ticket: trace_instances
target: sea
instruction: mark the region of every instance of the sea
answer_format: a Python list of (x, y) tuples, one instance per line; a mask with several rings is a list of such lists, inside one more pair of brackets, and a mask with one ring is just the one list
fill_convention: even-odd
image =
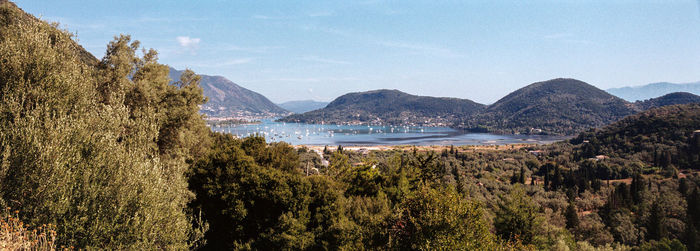
[(349, 125), (339, 125), (292, 123), (276, 122), (272, 119), (263, 119), (260, 123), (219, 126), (211, 126), (213, 131), (228, 133), (238, 137), (246, 137), (254, 135), (264, 136), (267, 142), (278, 142), (283, 141), (292, 145), (329, 146), (366, 146), (389, 145), (419, 145), (423, 146), (432, 145), (482, 145), (529, 144), (546, 144), (567, 139), (570, 137), (541, 135), (508, 135), (484, 133), (476, 133), (445, 127), (397, 126)]

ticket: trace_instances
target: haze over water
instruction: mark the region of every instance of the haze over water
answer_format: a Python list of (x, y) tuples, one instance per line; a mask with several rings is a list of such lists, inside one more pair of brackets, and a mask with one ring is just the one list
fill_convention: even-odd
[(270, 120), (264, 120), (259, 124), (234, 125), (218, 127), (213, 125), (212, 130), (219, 132), (230, 133), (240, 137), (244, 137), (257, 134), (265, 136), (267, 142), (278, 142), (283, 141), (293, 145), (332, 145), (355, 146), (393, 145), (497, 145), (523, 143), (542, 144), (567, 139), (567, 137), (557, 136), (529, 135), (502, 135), (483, 133), (470, 133), (445, 127), (415, 127), (391, 126), (343, 125), (328, 125), (293, 123), (281, 123)]

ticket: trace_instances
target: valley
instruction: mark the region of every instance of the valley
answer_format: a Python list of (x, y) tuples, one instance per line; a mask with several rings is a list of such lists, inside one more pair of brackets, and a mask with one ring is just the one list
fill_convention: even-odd
[[(647, 86), (602, 90), (596, 86), (668, 76), (681, 80), (696, 77), (693, 66), (679, 61), (700, 42), (685, 29), (698, 23), (681, 14), (695, 6), (679, 2), (625, 4), (524, 2), (514, 6), (501, 2), (346, 2), (342, 3), (197, 1), (193, 2), (17, 1), (0, 0), (0, 250), (570, 250), (593, 251), (700, 250), (700, 97), (693, 89), (696, 84), (652, 84)], [(459, 91), (478, 88), (477, 84), (494, 85), (478, 90), (515, 90), (488, 104), (476, 103), (489, 93)], [(570, 75), (597, 80), (592, 83), (557, 75)], [(591, 34), (564, 33), (560, 30), (587, 31)], [(503, 82), (530, 79), (515, 86)], [(451, 97), (425, 96), (447, 92)]]
[(335, 147), (339, 145), (346, 146), (383, 146), (406, 145), (500, 145), (526, 143), (533, 144), (545, 144), (570, 138), (565, 136), (545, 135), (524, 135), (477, 133), (441, 126), (407, 126), (328, 124), (312, 124), (277, 122), (264, 118), (260, 123), (217, 124), (209, 123), (212, 131), (230, 134), (239, 139), (256, 135), (265, 138), (266, 142), (283, 142), (297, 146), (330, 146)]
[(347, 94), (338, 98), (323, 108), (300, 114), (295, 114), (276, 120), (280, 122), (289, 122), (319, 124), (358, 125), (415, 126), (449, 127), (472, 132), (506, 134), (573, 135), (594, 128), (606, 125), (638, 112), (660, 106), (700, 102), (700, 96), (688, 93), (673, 93), (654, 99), (632, 103), (626, 101), (584, 82), (573, 79), (555, 79), (531, 84), (507, 95), (492, 105), (479, 104), (466, 99), (426, 97), (407, 94), (396, 90), (380, 90)]

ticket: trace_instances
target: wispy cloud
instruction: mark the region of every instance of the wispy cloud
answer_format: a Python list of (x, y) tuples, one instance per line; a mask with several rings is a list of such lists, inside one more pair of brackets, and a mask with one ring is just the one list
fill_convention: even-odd
[(279, 78), (275, 79), (270, 79), (257, 81), (260, 82), (312, 82), (314, 83), (323, 81), (319, 78)]
[(273, 17), (262, 15), (253, 15), (252, 18), (255, 19), (273, 19)]
[(291, 77), (280, 77), (282, 78), (261, 79), (249, 80), (244, 82), (257, 83), (282, 82), (306, 83), (326, 83), (340, 81), (356, 81), (360, 79), (352, 77), (343, 77), (327, 78), (309, 77), (305, 78)]
[(347, 38), (361, 41), (366, 43), (378, 45), (390, 48), (407, 50), (412, 54), (418, 54), (430, 56), (445, 57), (449, 58), (462, 57), (462, 55), (447, 48), (437, 46), (406, 41), (400, 41), (386, 40), (365, 34), (358, 34), (345, 30), (334, 28), (311, 26), (302, 26), (301, 28), (305, 30), (312, 30)]
[(254, 19), (269, 20), (281, 20), (290, 19), (293, 17), (287, 16), (279, 16), (263, 15), (257, 14), (250, 17)]
[(574, 44), (589, 45), (595, 45), (599, 44), (595, 42), (590, 40), (580, 39), (567, 39), (563, 41)]
[(252, 19), (265, 20), (299, 20), (307, 18), (313, 18), (326, 17), (335, 16), (335, 12), (331, 11), (317, 11), (315, 12), (305, 12), (295, 14), (283, 15), (277, 14), (279, 15), (256, 14), (251, 16)]
[(180, 46), (185, 47), (189, 47), (187, 48), (198, 46), (199, 42), (200, 44), (201, 39), (197, 38), (192, 38), (188, 36), (178, 36), (176, 39), (180, 45)]
[(204, 17), (190, 17), (176, 16), (178, 17), (170, 16), (139, 16), (141, 17), (134, 19), (129, 21), (133, 24), (142, 24), (147, 22), (154, 23), (161, 23), (182, 22), (189, 22), (206, 21), (211, 19)]
[(207, 68), (221, 68), (233, 66), (237, 65), (246, 64), (254, 61), (254, 58), (238, 58), (234, 59), (230, 59), (223, 61), (219, 61), (213, 62), (209, 61), (205, 62), (198, 62), (188, 63), (188, 66), (194, 67)]
[(334, 28), (321, 27), (313, 26), (302, 26), (302, 29), (307, 30), (319, 31), (321, 32), (339, 36), (351, 38), (357, 38), (362, 36), (360, 36), (355, 35), (351, 32)]
[(202, 40), (199, 38), (192, 38), (188, 36), (179, 36), (175, 38), (177, 42), (180, 46), (182, 50), (183, 49), (188, 52), (194, 55), (199, 46), (200, 41)]
[(404, 49), (414, 52), (412, 53), (420, 54), (436, 56), (445, 57), (458, 57), (462, 56), (458, 54), (449, 49), (435, 46), (415, 43), (402, 41), (377, 41), (378, 44), (383, 46), (393, 48)]
[(549, 40), (560, 39), (569, 38), (573, 37), (573, 34), (569, 33), (555, 33), (553, 34), (549, 34), (544, 36), (545, 39), (551, 39)]
[(103, 31), (109, 27), (105, 23), (94, 22), (88, 23), (78, 22), (72, 19), (63, 17), (53, 16), (39, 16), (39, 19), (50, 23), (52, 22), (56, 22), (60, 24), (61, 28), (71, 30), (99, 30)]
[(576, 44), (587, 45), (594, 45), (598, 43), (589, 40), (577, 38), (576, 34), (565, 32), (563, 33), (556, 33), (544, 35), (543, 37), (545, 40), (556, 41), (566, 43)]
[(350, 62), (346, 61), (323, 58), (316, 56), (304, 56), (300, 58), (302, 59), (301, 60), (313, 62), (316, 62), (330, 64), (350, 64)]
[(82, 21), (79, 19), (56, 16), (39, 16), (40, 19), (49, 22), (57, 22), (69, 29), (85, 30), (86, 29), (104, 31), (108, 29), (110, 32), (119, 33), (122, 28), (144, 27), (144, 23), (175, 23), (182, 22), (186, 23), (209, 20), (209, 18), (195, 17), (173, 17), (167, 16), (163, 17), (155, 16), (140, 16), (135, 18), (125, 19), (119, 17), (111, 16), (105, 17), (100, 20), (93, 20), (89, 22)]
[(235, 59), (222, 62), (218, 64), (215, 65), (219, 66), (227, 66), (243, 64), (249, 63), (253, 61), (253, 58), (241, 58), (239, 59)]
[(382, 0), (362, 0), (364, 1), (359, 1), (356, 3), (363, 5), (374, 5), (386, 2)]
[(286, 47), (282, 46), (265, 46), (247, 47), (234, 45), (230, 44), (215, 47), (217, 51), (237, 51), (253, 53), (268, 53), (271, 51), (284, 48)]
[(403, 10), (393, 9), (386, 9), (384, 12), (385, 15), (389, 16), (400, 15), (405, 13), (407, 12)]
[(334, 12), (330, 11), (320, 11), (318, 12), (313, 12), (308, 14), (307, 16), (310, 17), (325, 17), (334, 16)]

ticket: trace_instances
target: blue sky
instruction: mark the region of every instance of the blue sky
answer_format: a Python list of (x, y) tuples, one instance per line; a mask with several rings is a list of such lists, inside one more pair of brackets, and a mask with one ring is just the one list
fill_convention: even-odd
[(179, 69), (190, 68), (199, 73), (224, 76), (244, 87), (259, 92), (275, 102), (308, 99), (328, 101), (347, 92), (377, 89), (398, 89), (412, 94), (466, 98), (483, 103), (492, 103), (508, 93), (530, 83), (560, 77), (577, 78), (603, 89), (656, 82), (694, 82), (700, 79), (700, 0), (678, 1), (585, 1), (340, 1), (104, 1), (64, 0), (58, 1), (16, 0), (17, 5), (26, 11), (45, 20), (60, 22), (66, 29), (77, 34), (80, 43), (99, 58), (103, 55), (107, 43), (117, 34), (130, 34), (145, 47), (159, 50), (161, 62)]

